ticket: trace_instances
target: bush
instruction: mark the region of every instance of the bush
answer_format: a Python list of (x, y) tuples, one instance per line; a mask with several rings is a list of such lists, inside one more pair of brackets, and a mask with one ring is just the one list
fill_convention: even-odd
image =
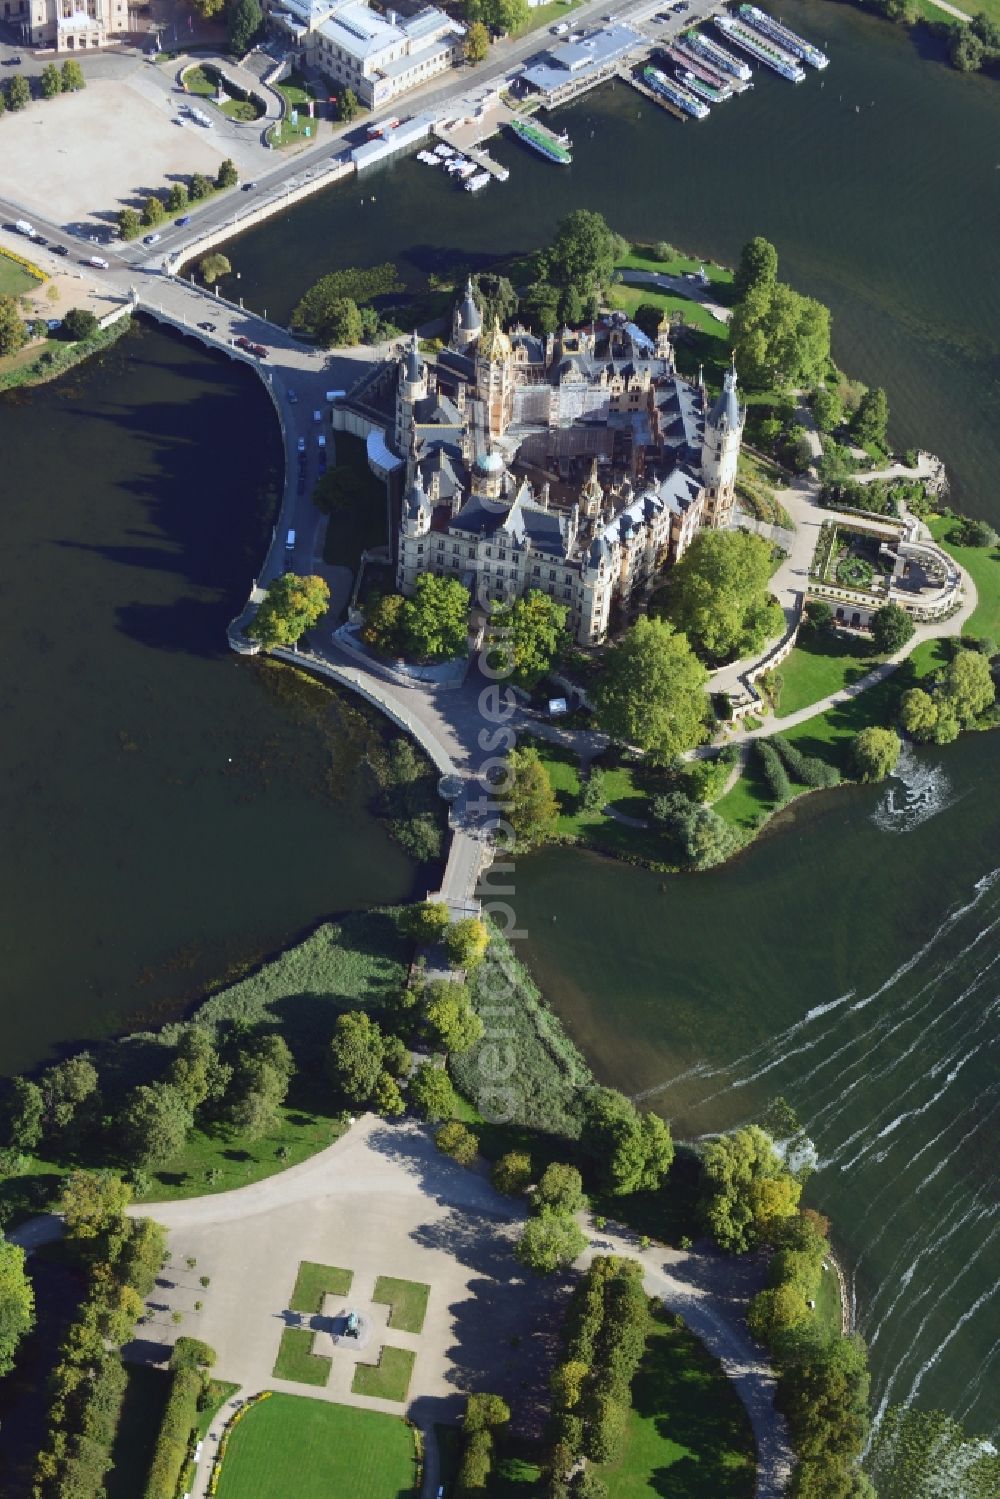
[(755, 740), (755, 749), (764, 779), (773, 798), (781, 805), (792, 797), (792, 787), (787, 773), (780, 757), (772, 744), (764, 739)]
[(409, 1097), (417, 1112), (428, 1121), (437, 1122), (451, 1117), (456, 1111), (457, 1099), (447, 1072), (428, 1063), (423, 1063), (415, 1071), (409, 1083)]
[(780, 736), (774, 736), (769, 742), (780, 756), (789, 773), (801, 784), (811, 788), (819, 788), (837, 786), (840, 782), (840, 775), (836, 768), (819, 758), (805, 755), (794, 745)]
[(894, 770), (899, 757), (901, 745), (898, 735), (891, 729), (876, 727), (867, 727), (856, 734), (852, 742), (850, 751), (852, 766), (858, 779), (865, 782), (883, 780)]
[(67, 338), (78, 341), (91, 337), (98, 331), (99, 325), (97, 317), (87, 309), (71, 308), (65, 314), (62, 321), (62, 331)]
[(505, 1154), (496, 1161), (492, 1171), (492, 1181), (495, 1188), (504, 1194), (514, 1196), (522, 1195), (531, 1181), (532, 1173), (532, 1164), (529, 1154), (513, 1151)]
[(455, 1490), (458, 1499), (485, 1492), (493, 1464), (493, 1438), (489, 1429), (478, 1429), (469, 1433), (466, 1439), (456, 1481)]
[(915, 634), (915, 625), (906, 610), (894, 603), (888, 603), (877, 610), (872, 619), (872, 635), (876, 649), (880, 654), (891, 655), (902, 649)]
[(182, 1336), (177, 1339), (170, 1357), (170, 1369), (175, 1372), (182, 1369), (208, 1369), (213, 1367), (216, 1361), (216, 1351), (204, 1341), (187, 1336)]
[(549, 1209), (555, 1212), (573, 1214), (583, 1207), (586, 1201), (580, 1172), (574, 1166), (553, 1162), (546, 1167), (533, 1199), (535, 1206), (540, 1210)]
[(462, 1123), (456, 1120), (451, 1120), (443, 1125), (436, 1134), (435, 1141), (439, 1150), (453, 1158), (459, 1164), (467, 1166), (474, 1162), (478, 1153), (478, 1145), (475, 1135)]
[(145, 1488), (145, 1499), (175, 1499), (182, 1471), (188, 1456), (191, 1439), (198, 1419), (199, 1401), (206, 1378), (198, 1368), (184, 1366), (174, 1369), (170, 1391), (164, 1411)]
[(986, 521), (960, 516), (958, 525), (952, 529), (949, 539), (954, 543), (969, 547), (992, 548), (998, 544), (998, 532)]

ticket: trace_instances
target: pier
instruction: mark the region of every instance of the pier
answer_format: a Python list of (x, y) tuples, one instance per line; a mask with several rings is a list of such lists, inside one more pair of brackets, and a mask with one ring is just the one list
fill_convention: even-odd
[(621, 69), (617, 76), (630, 85), (638, 92), (682, 123), (686, 123), (689, 117), (680, 109), (662, 95), (657, 93), (639, 77), (627, 69)]

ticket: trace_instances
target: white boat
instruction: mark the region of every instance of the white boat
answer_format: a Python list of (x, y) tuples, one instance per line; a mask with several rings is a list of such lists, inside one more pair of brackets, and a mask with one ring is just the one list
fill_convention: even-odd
[(455, 154), (453, 148), (444, 143), (440, 143), (434, 149), (434, 154), (442, 159), (447, 159)]
[(478, 192), (488, 184), (490, 180), (490, 173), (483, 171), (474, 175), (465, 182), (464, 187), (467, 192)]

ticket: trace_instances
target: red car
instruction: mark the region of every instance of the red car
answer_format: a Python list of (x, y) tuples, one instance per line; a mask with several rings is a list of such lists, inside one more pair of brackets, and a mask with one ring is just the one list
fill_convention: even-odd
[(258, 344), (252, 344), (250, 347), (251, 352), (260, 359), (266, 359), (268, 356), (268, 351), (266, 347)]
[(248, 339), (244, 336), (239, 336), (233, 339), (234, 346), (249, 352), (253, 347)]

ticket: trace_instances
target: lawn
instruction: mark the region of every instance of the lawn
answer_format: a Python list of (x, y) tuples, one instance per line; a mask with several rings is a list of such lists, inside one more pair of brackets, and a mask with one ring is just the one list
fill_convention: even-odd
[(383, 1276), (379, 1276), (374, 1289), (373, 1302), (390, 1305), (388, 1327), (416, 1334), (422, 1333), (430, 1290), (430, 1285)]
[(731, 294), (726, 290), (732, 288), (733, 274), (731, 269), (677, 253), (667, 261), (655, 258), (653, 246), (634, 245), (628, 254), (622, 259), (617, 268), (646, 270), (674, 276), (681, 276), (688, 272), (697, 273), (703, 264), (709, 280), (721, 303), (731, 300)]
[(353, 1393), (381, 1399), (405, 1402), (415, 1359), (414, 1351), (383, 1344), (378, 1365), (357, 1364), (351, 1388)]
[(37, 278), (32, 276), (20, 265), (0, 252), (0, 295), (9, 296), (19, 296), (38, 289), (40, 283)]
[[(285, 81), (276, 85), (278, 92), (284, 97), (287, 106), (286, 113), (280, 123), (272, 128), (267, 138), (278, 147), (288, 146), (297, 142), (317, 138), (320, 123), (319, 119), (309, 119), (307, 107), (309, 101), (315, 99), (315, 93), (302, 76), (294, 72)], [(291, 120), (292, 111), (298, 111), (297, 123), (293, 124)]]
[[(581, 788), (578, 759), (573, 753), (549, 741), (525, 741), (537, 749), (549, 775), (560, 809), (556, 836), (611, 855), (643, 859), (655, 864), (665, 862), (668, 854), (658, 830), (629, 827), (604, 814), (583, 811), (578, 805)], [(627, 816), (643, 820), (649, 816), (649, 796), (638, 783), (639, 767), (621, 766), (605, 771), (608, 803)]]
[(852, 684), (867, 674), (880, 660), (869, 642), (848, 634), (806, 631), (778, 671), (783, 681), (777, 712), (781, 716), (790, 715)]
[(969, 572), (977, 588), (979, 599), (978, 606), (965, 628), (969, 635), (1000, 637), (1000, 548), (981, 548), (957, 546), (949, 542), (947, 538), (955, 523), (951, 517), (937, 516), (928, 522), (933, 538)]
[(416, 1492), (413, 1435), (401, 1418), (277, 1392), (253, 1407), (234, 1430), (229, 1440), (217, 1490), (217, 1499), (329, 1499), (331, 1495), (354, 1499), (414, 1499)]
[(195, 66), (185, 71), (182, 77), (182, 83), (187, 93), (207, 98), (214, 99), (217, 91), (217, 82), (200, 66)]
[(278, 1126), (261, 1139), (246, 1140), (224, 1126), (195, 1129), (180, 1152), (162, 1167), (150, 1172), (150, 1188), (139, 1201), (164, 1201), (196, 1195), (209, 1195), (245, 1186), (299, 1163), (331, 1144), (343, 1134), (343, 1126), (332, 1118), (286, 1105), (281, 1108)]
[[(584, 0), (571, 0), (570, 4), (562, 0), (549, 0), (549, 3), (542, 4), (531, 10), (527, 19), (513, 34), (514, 37), (521, 37), (542, 27), (555, 25), (571, 17), (573, 12), (582, 4)], [(569, 39), (565, 34), (558, 38), (553, 38), (553, 45), (557, 45)]]
[(314, 1334), (309, 1328), (286, 1327), (282, 1333), (278, 1353), (272, 1373), (274, 1378), (318, 1386), (326, 1386), (333, 1361), (328, 1357), (312, 1353)]
[(598, 1469), (608, 1489), (609, 1499), (645, 1499), (650, 1493), (669, 1494), (691, 1499), (749, 1499), (755, 1488), (754, 1442), (747, 1413), (718, 1362), (688, 1330), (668, 1325), (668, 1318), (661, 1311), (651, 1316), (646, 1351), (632, 1386), (632, 1403), (621, 1457)]
[(614, 288), (613, 298), (614, 304), (631, 315), (642, 304), (652, 305), (671, 313), (678, 313), (683, 322), (696, 328), (719, 341), (720, 349), (717, 358), (728, 360), (728, 326), (717, 319), (703, 304), (678, 294), (664, 292), (652, 287), (637, 285), (619, 285)]
[(843, 1325), (840, 1286), (836, 1273), (832, 1267), (821, 1272), (821, 1279), (816, 1298), (816, 1316), (826, 1332), (833, 1336), (841, 1336)]
[(316, 1314), (322, 1311), (323, 1300), (326, 1295), (345, 1295), (349, 1292), (353, 1279), (353, 1271), (306, 1261), (299, 1264), (295, 1286), (289, 1304), (291, 1310), (302, 1313)]
[(221, 106), (221, 111), (228, 117), (238, 122), (251, 123), (262, 117), (264, 112), (262, 107), (255, 103), (250, 99), (237, 99), (229, 98)]

